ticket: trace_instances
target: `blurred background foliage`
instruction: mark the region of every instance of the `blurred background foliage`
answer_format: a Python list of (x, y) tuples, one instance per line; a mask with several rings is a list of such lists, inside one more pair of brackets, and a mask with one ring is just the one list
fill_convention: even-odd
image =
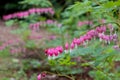
[[(34, 69), (41, 69), (45, 60), (45, 67), (43, 70), (45, 69), (47, 64), (47, 69), (49, 66), (49, 70), (55, 72), (57, 71), (62, 74), (71, 74), (73, 75), (79, 73), (79, 74), (84, 73), (85, 69), (83, 68), (89, 67), (91, 70), (88, 72), (86, 72), (87, 76), (89, 74), (90, 76), (96, 80), (119, 80), (120, 76), (118, 68), (115, 70), (113, 70), (115, 65), (114, 61), (120, 61), (119, 56), (120, 58), (120, 55), (115, 53), (120, 53), (119, 51), (114, 49), (113, 46), (117, 44), (120, 45), (120, 41), (117, 42), (119, 43), (113, 43), (113, 42), (109, 45), (104, 42), (100, 42), (98, 38), (94, 39), (96, 40), (91, 40), (87, 46), (85, 47), (81, 47), (81, 46), (74, 50), (69, 54), (63, 54), (59, 56), (57, 60), (51, 60), (47, 62), (47, 58), (43, 56), (44, 52), (43, 53), (43, 49), (60, 45), (64, 46), (65, 42), (71, 43), (69, 42), (71, 42), (73, 38), (78, 37), (85, 34), (88, 30), (95, 29), (96, 27), (101, 25), (101, 19), (105, 19), (107, 25), (109, 23), (114, 26), (114, 30), (113, 33), (118, 32), (115, 34), (120, 35), (119, 28), (120, 30), (120, 0), (10, 0), (8, 1), (1, 1), (0, 4), (0, 10), (2, 10), (1, 14), (0, 12), (1, 17), (4, 14), (14, 13), (14, 12), (27, 10), (31, 8), (38, 8), (38, 7), (42, 8), (47, 7), (51, 7), (55, 10), (55, 14), (54, 16), (48, 15), (31, 15), (24, 19), (15, 19), (6, 21), (6, 26), (10, 26), (14, 23), (18, 23), (20, 27), (18, 29), (11, 31), (11, 32), (15, 34), (19, 34), (22, 36), (20, 36), (25, 42), (26, 43), (24, 47), (34, 52), (37, 57), (36, 59), (36, 57), (32, 59), (21, 59), (21, 64), (18, 73), (23, 75), (26, 77), (25, 71), (28, 71)], [(60, 28), (55, 25), (44, 25), (46, 26), (41, 29), (45, 29), (49, 32), (51, 32), (58, 35), (57, 36), (59, 37), (53, 40), (46, 40), (45, 43), (47, 43), (43, 46), (41, 46), (41, 43), (37, 44), (36, 46), (35, 41), (33, 41), (28, 39), (28, 36), (32, 35), (30, 30), (28, 30), (29, 26), (30, 23), (34, 23), (40, 21), (44, 21), (48, 19), (52, 19), (57, 21), (61, 23), (63, 25)], [(86, 21), (92, 21), (93, 23), (92, 25), (88, 25), (78, 26), (78, 22), (81, 21)], [(74, 61), (74, 57), (76, 59), (80, 58), (81, 60), (80, 62)], [(0, 53), (9, 53), (8, 49), (4, 51)], [(35, 80), (34, 77), (36, 74), (32, 77), (32, 75), (30, 80)], [(111, 32), (107, 31), (106, 33), (107, 35)], [(13, 60), (13, 62), (18, 62), (17, 60)], [(17, 78), (21, 78), (20, 74)], [(118, 36), (118, 39), (120, 39), (120, 36)], [(8, 54), (4, 54), (5, 56)], [(19, 66), (14, 66), (17, 67)]]
[(17, 11), (19, 11), (27, 9), (31, 7), (50, 7), (51, 6), (55, 8), (58, 12), (58, 13), (62, 11), (67, 7), (70, 5), (72, 5), (74, 2), (79, 1), (81, 0), (61, 0), (63, 1), (57, 0), (33, 0), (35, 1), (31, 0), (3, 0), (5, 1), (0, 1), (0, 10), (2, 10), (1, 14), (0, 12), (1, 17), (3, 14), (7, 14)]

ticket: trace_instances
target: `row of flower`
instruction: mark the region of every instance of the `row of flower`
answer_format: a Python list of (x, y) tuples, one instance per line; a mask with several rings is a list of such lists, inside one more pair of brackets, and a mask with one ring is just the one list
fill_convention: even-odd
[[(76, 25), (81, 26), (88, 25), (92, 26), (94, 21), (88, 20), (84, 20), (86, 21), (78, 21), (78, 24)], [(101, 19), (97, 21), (102, 24), (106, 22), (106, 20), (105, 19)]]
[[(48, 57), (48, 59), (54, 59), (60, 54), (64, 52), (67, 53), (71, 52), (74, 48), (76, 48), (81, 45), (84, 46), (86, 46), (90, 40), (94, 39), (99, 38), (99, 40), (105, 42), (107, 44), (111, 44), (109, 43), (113, 41), (115, 44), (117, 40), (117, 36), (116, 32), (113, 32), (113, 28), (114, 30), (113, 26), (112, 28), (109, 28), (110, 27), (112, 26), (109, 24), (110, 25), (105, 26), (105, 25), (100, 26), (95, 29), (89, 31), (85, 34), (84, 35), (79, 37), (80, 38), (75, 38), (71, 41), (73, 42), (69, 44), (68, 41), (65, 45), (65, 49), (64, 50), (62, 46), (58, 46), (54, 48), (50, 48), (45, 50), (45, 55), (49, 56)], [(108, 35), (104, 34), (106, 33), (107, 26), (108, 26), (108, 29), (109, 29), (111, 33)]]
[(54, 11), (53, 8), (49, 8), (51, 7), (47, 8), (32, 8), (28, 10), (24, 11), (16, 12), (11, 14), (5, 15), (3, 16), (3, 20), (7, 20), (15, 18), (23, 18), (27, 17), (32, 14), (37, 14), (50, 13), (52, 15), (54, 15)]
[(30, 29), (35, 31), (39, 30), (39, 27), (42, 26), (53, 25), (59, 27), (61, 27), (63, 25), (54, 20), (49, 19), (45, 21), (41, 21), (36, 23), (31, 23), (29, 26)]
[[(62, 24), (57, 22), (57, 21), (49, 19), (45, 21), (35, 22), (37, 23), (31, 23), (29, 26), (29, 27), (31, 30), (35, 30), (35, 31), (39, 30), (39, 27), (42, 26), (53, 25), (59, 27), (63, 26), (62, 25)], [(78, 22), (77, 26), (81, 26), (80, 27), (85, 25), (89, 25), (92, 26), (93, 25), (93, 21), (89, 21), (85, 20), (86, 21), (78, 21)], [(105, 20), (103, 19), (102, 18), (101, 23), (105, 23)], [(111, 28), (111, 26), (113, 25), (109, 24), (109, 28)]]

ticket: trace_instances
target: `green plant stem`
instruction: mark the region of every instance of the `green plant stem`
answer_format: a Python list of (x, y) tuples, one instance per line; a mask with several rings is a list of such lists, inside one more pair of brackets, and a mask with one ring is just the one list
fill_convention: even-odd
[(104, 23), (93, 26), (93, 28), (95, 28), (101, 25), (105, 25), (111, 23), (113, 23), (117, 25), (120, 31), (120, 24), (116, 22), (106, 22), (108, 23)]
[(70, 79), (71, 80), (76, 80), (74, 78), (67, 75), (63, 75), (59, 73), (59, 74), (52, 73), (52, 72), (45, 71), (43, 72), (55, 75), (59, 76), (63, 77), (62, 76)]

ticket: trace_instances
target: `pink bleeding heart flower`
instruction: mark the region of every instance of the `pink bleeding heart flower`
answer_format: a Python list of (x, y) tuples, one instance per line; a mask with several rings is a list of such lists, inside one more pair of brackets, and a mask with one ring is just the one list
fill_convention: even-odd
[(104, 26), (100, 26), (102, 27), (97, 27), (96, 30), (98, 33), (104, 33), (106, 31), (106, 27)]
[(55, 47), (53, 52), (55, 56), (58, 56), (59, 52)]
[(37, 77), (37, 80), (41, 80), (42, 77), (40, 73)]
[(112, 41), (113, 39), (113, 35), (109, 35), (109, 40)]
[(74, 44), (77, 44), (77, 38), (74, 38), (73, 41)]
[(76, 44), (79, 46), (81, 44), (81, 40), (79, 39), (80, 38), (76, 39)]
[(63, 51), (63, 47), (61, 46), (56, 47), (56, 48), (61, 54)]
[(92, 38), (90, 35), (87, 35), (86, 38), (86, 40), (90, 41)]
[(68, 41), (65, 45), (65, 49), (68, 50), (69, 48), (69, 46)]
[(74, 49), (75, 48), (75, 44), (72, 42), (70, 46), (71, 49)]
[(48, 48), (48, 56), (52, 57), (53, 55), (53, 51), (51, 47), (49, 50)]

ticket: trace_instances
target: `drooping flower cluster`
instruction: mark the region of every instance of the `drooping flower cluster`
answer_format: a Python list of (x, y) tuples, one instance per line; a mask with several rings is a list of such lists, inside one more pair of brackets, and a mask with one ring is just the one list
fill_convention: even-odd
[[(76, 48), (81, 45), (85, 46), (89, 41), (93, 39), (98, 38), (101, 40), (107, 42), (105, 43), (110, 43), (112, 41), (116, 41), (117, 39), (117, 34), (116, 33), (108, 35), (105, 34), (106, 30), (106, 26), (101, 26), (99, 27), (98, 27), (95, 29), (88, 31), (85, 35), (81, 36), (78, 38), (74, 38), (71, 43), (70, 46), (67, 42), (65, 45), (65, 50), (61, 50), (64, 51), (66, 53), (70, 52), (75, 48)], [(54, 48), (50, 48), (48, 53), (48, 49), (46, 53), (48, 56), (48, 57), (51, 56), (53, 56), (53, 53), (56, 57), (57, 56), (59, 55), (55, 55), (55, 51), (54, 53), (55, 49)]]
[(50, 13), (52, 16), (54, 14), (54, 10), (51, 8), (32, 8), (26, 11), (17, 12), (12, 14), (5, 15), (3, 16), (3, 20), (8, 20), (14, 18), (23, 18), (27, 17), (32, 14), (37, 14)]
[(93, 25), (93, 22), (91, 21), (79, 21), (78, 24), (78, 26), (89, 25)]
[(117, 34), (110, 35), (100, 34), (99, 35), (100, 40), (102, 40), (107, 41), (105, 42), (110, 44), (110, 41), (117, 41)]
[(48, 57), (48, 59), (56, 59), (54, 58), (63, 52), (63, 47), (61, 46), (56, 46), (58, 47), (46, 49), (45, 52)]
[(42, 26), (53, 25), (59, 27), (61, 27), (63, 25), (61, 24), (56, 21), (48, 19), (49, 20), (43, 21), (42, 21), (35, 23), (29, 25), (29, 27), (30, 29), (35, 31), (39, 30), (39, 27)]
[(85, 42), (89, 41), (94, 37), (96, 37), (97, 33), (96, 34), (95, 30), (91, 30), (89, 31), (84, 35), (79, 37), (81, 38), (74, 38), (72, 42), (74, 44), (76, 45), (74, 46), (78, 46), (82, 44), (83, 44), (84, 46)]
[(117, 39), (117, 34), (116, 33), (112, 34), (113, 33), (113, 29), (115, 29), (111, 26), (113, 25), (108, 24), (108, 27), (110, 31), (110, 35), (106, 35), (104, 32), (106, 31), (106, 26), (98, 27), (96, 29), (97, 34), (98, 32), (98, 36), (100, 40), (101, 41), (105, 41), (105, 42), (110, 44), (110, 41), (116, 41)]
[[(90, 40), (97, 37), (101, 40), (105, 41), (106, 43), (110, 43), (110, 41), (116, 41), (117, 39), (117, 34), (106, 35), (105, 33), (106, 31), (106, 26), (102, 26), (98, 27), (94, 30), (92, 30), (88, 31), (85, 35), (81, 36), (79, 37), (81, 38), (74, 38), (71, 44), (73, 47), (73, 43), (75, 46), (84, 45), (87, 43), (89, 42), (87, 41), (91, 41)], [(71, 50), (73, 48), (72, 46)]]

